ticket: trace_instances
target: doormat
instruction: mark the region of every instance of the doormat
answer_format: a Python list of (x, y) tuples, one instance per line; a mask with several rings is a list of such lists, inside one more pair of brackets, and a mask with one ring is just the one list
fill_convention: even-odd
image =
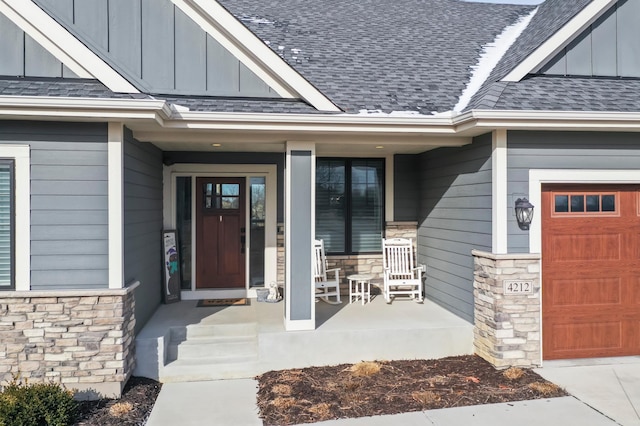
[(250, 305), (249, 299), (245, 298), (232, 298), (228, 299), (203, 299), (198, 301), (197, 307), (213, 307), (236, 306), (246, 306)]

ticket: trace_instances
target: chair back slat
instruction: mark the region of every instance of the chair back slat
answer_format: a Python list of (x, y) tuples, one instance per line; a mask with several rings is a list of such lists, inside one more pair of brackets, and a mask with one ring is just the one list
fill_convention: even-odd
[(314, 277), (316, 281), (327, 281), (326, 269), (327, 271), (326, 261), (326, 257), (324, 249), (324, 245), (323, 240), (314, 240), (314, 263), (313, 268)]
[(411, 239), (396, 238), (392, 239), (387, 239), (383, 240), (383, 267), (388, 271), (389, 277), (394, 279), (411, 278), (413, 274), (413, 267), (414, 263), (413, 258), (413, 245)]

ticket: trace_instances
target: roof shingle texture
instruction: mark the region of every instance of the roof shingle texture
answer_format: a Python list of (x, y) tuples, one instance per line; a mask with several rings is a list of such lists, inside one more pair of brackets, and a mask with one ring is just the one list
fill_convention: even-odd
[(470, 3), (451, 0), (219, 0), (223, 5), (309, 81), (346, 112), (356, 113), (360, 110), (403, 111), (417, 111), (424, 114), (451, 110), (469, 81), (472, 66), (476, 64), (484, 45), (493, 41), (502, 30), (533, 9), (529, 6)]

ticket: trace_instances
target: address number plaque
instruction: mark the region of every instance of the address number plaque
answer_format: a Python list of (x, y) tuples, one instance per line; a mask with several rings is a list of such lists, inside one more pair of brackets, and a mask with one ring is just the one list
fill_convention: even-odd
[(533, 294), (533, 281), (527, 280), (503, 280), (504, 290), (504, 294), (507, 295)]

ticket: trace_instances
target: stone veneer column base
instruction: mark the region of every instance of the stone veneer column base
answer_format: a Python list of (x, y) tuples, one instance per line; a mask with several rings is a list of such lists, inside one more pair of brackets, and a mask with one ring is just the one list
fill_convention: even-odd
[(75, 390), (77, 399), (96, 399), (104, 396), (119, 398), (126, 382), (133, 371), (135, 360), (134, 346), (135, 308), (134, 289), (140, 284), (136, 282), (125, 289), (111, 290), (45, 291), (13, 291), (0, 293), (0, 386), (17, 376), (30, 382), (54, 382)]
[[(520, 367), (533, 367), (541, 365), (541, 304), (540, 281), (540, 254), (495, 254), (474, 250), (474, 316), (475, 320), (474, 335), (475, 352), (497, 368)], [(504, 280), (524, 280), (532, 282), (533, 294), (504, 294)]]

